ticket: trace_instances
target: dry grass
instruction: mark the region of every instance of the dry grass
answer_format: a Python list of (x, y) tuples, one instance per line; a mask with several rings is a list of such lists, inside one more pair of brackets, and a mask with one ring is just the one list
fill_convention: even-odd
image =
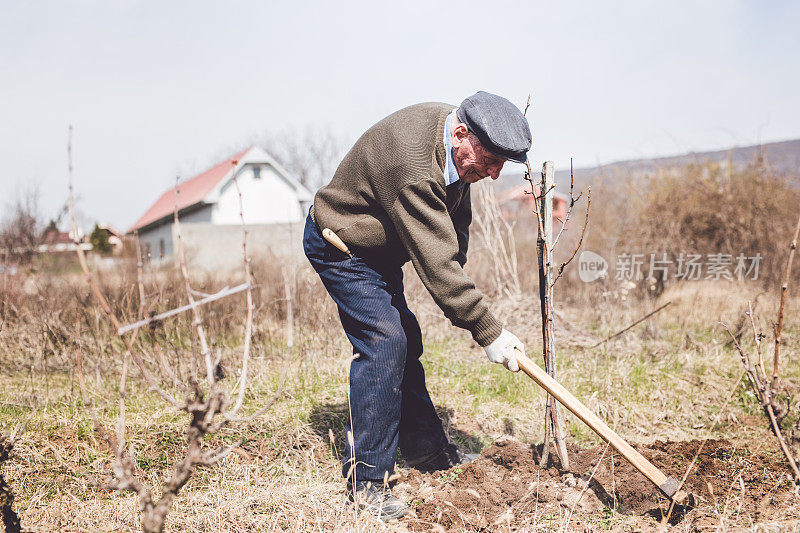
[[(284, 348), (281, 315), (265, 311), (272, 305), (262, 293), (252, 384), (246, 405), (252, 410), (275, 392), (282, 368), (289, 366), (284, 392), (271, 411), (249, 428), (226, 431), (214, 438), (228, 442), (242, 436), (246, 439), (240, 450), (212, 469), (203, 469), (182, 492), (169, 519), (169, 530), (210, 531), (283, 530), (287, 531), (380, 530), (366, 517), (357, 518), (342, 506), (343, 487), (337, 453), (342, 448), (346, 407), (346, 366), (350, 349), (338, 326), (331, 304), (323, 299), (301, 314), (294, 349)], [(634, 441), (730, 437), (755, 430), (741, 423), (753, 419), (759, 408), (741, 385), (739, 362), (714, 324), (721, 318), (733, 323), (737, 310), (760, 290), (743, 291), (742, 286), (710, 283), (678, 285), (661, 296), (675, 305), (625, 335), (594, 350), (581, 350), (581, 346), (605, 337), (659, 304), (637, 300), (613, 301), (599, 293), (593, 305), (562, 308), (563, 320), (557, 326), (561, 381), (624, 436)], [(53, 366), (39, 366), (36, 357), (0, 375), (0, 411), (4, 428), (20, 423), (26, 427), (4, 472), (17, 492), (17, 505), (26, 528), (42, 530), (128, 530), (137, 528), (136, 498), (101, 489), (110, 459), (94, 432), (69, 369), (73, 348), (68, 339), (61, 344), (51, 343)], [(431, 391), (452, 438), (473, 451), (509, 433), (526, 443), (540, 440), (544, 395), (531, 381), (488, 363), (466, 333), (451, 329), (410, 279), (411, 304), (421, 317), (427, 339), (425, 362)], [(152, 486), (165, 477), (181, 446), (181, 415), (165, 408), (135, 377), (128, 408), (129, 434), (138, 451), (140, 469)], [(93, 369), (88, 374), (90, 391), (109, 426), (115, 421), (115, 346), (101, 329), (97, 339), (85, 338), (96, 347)], [(533, 354), (540, 346), (536, 303), (530, 299), (497, 302), (496, 308)], [(797, 325), (788, 322), (787, 380), (798, 384)], [(586, 445), (598, 443), (597, 437), (570, 416), (566, 419), (571, 441)], [(305, 270), (299, 277), (308, 302), (315, 289), (313, 278)], [(4, 339), (25, 328), (42, 327), (24, 320), (1, 332)], [(222, 344), (232, 351), (241, 332), (232, 327)], [(224, 303), (214, 313), (218, 330), (226, 328)], [(793, 300), (786, 316), (796, 316), (799, 301)], [(736, 516), (727, 510), (724, 521), (736, 523)], [(765, 312), (773, 306), (762, 296)], [(39, 338), (29, 331), (29, 343)]]
[[(294, 292), (294, 344), (287, 348), (283, 273), (276, 258), (264, 258), (254, 265), (256, 319), (253, 340), (251, 388), (244, 406), (251, 413), (273, 395), (286, 368), (286, 384), (273, 408), (249, 427), (223, 430), (210, 445), (244, 439), (242, 447), (215, 467), (202, 469), (181, 492), (168, 519), (169, 531), (380, 531), (383, 526), (344, 508), (339, 456), (345, 441), (347, 366), (351, 351), (330, 301), (312, 270), (302, 263)], [(588, 285), (566, 275), (556, 287), (556, 348), (560, 381), (627, 439), (634, 441), (769, 437), (756, 400), (743, 383), (740, 361), (716, 323), (737, 324), (748, 301), (755, 301), (762, 329), (768, 331), (777, 306), (777, 288), (756, 283), (696, 282), (671, 283), (657, 300), (649, 300), (641, 289), (625, 295), (609, 280)], [(95, 308), (79, 275), (67, 265), (0, 278), (0, 431), (23, 425), (12, 459), (1, 468), (17, 494), (16, 504), (26, 528), (33, 530), (127, 531), (137, 529), (136, 497), (103, 489), (111, 458), (95, 433), (72, 374), (79, 321), (90, 393), (108, 428), (116, 422), (116, 385), (123, 349)], [(545, 394), (530, 380), (489, 363), (467, 333), (450, 327), (411, 269), (406, 269), (407, 299), (423, 325), (429, 387), (451, 438), (473, 452), (507, 434), (530, 443), (541, 440)], [(504, 297), (476, 238), (467, 268), (508, 328), (520, 337), (535, 360), (542, 346), (532, 236), (521, 221), (515, 229), (521, 297)], [(180, 453), (184, 420), (145, 390), (137, 370), (131, 377), (127, 415), (130, 442), (136, 446), (140, 471), (150, 486), (159, 486)], [(617, 250), (626, 243), (675, 246), (672, 232), (659, 242), (651, 230), (663, 222), (657, 218), (626, 242), (622, 237), (653, 206), (669, 211), (657, 193), (641, 200), (627, 217), (611, 221), (615, 197), (605, 199), (601, 190), (589, 228), (590, 250)], [(240, 296), (209, 304), (204, 313), (209, 336), (223, 351), (223, 364), (235, 369), (233, 358), (243, 338)], [(116, 312), (131, 322), (136, 315), (135, 272), (131, 265), (118, 271), (101, 273), (99, 283)], [(711, 528), (761, 530), (797, 527), (787, 520), (758, 521), (737, 511), (742, 488), (731, 487)], [(798, 346), (800, 299), (792, 298), (786, 311), (783, 376), (791, 392), (800, 389)], [(147, 272), (148, 312), (161, 312), (183, 302), (179, 277), (172, 271)], [(192, 347), (189, 318), (180, 316), (154, 331), (176, 369), (185, 363), (179, 355)], [(607, 512), (583, 521), (575, 516), (568, 527), (621, 530), (643, 526), (633, 518)], [(565, 516), (550, 517), (534, 504), (528, 523), (531, 531), (567, 529)], [(567, 439), (584, 446), (598, 444), (598, 437), (566, 412)], [(748, 188), (710, 171), (708, 181), (697, 186), (699, 203), (721, 183), (723, 192)], [(672, 305), (620, 337), (592, 349), (584, 349), (616, 332), (668, 300)], [(193, 277), (196, 289), (210, 293), (241, 280)], [(775, 213), (761, 201), (747, 224), (768, 224)], [(670, 181), (657, 190), (668, 198), (673, 192)], [(771, 239), (761, 253), (778, 253)], [(797, 419), (796, 407), (785, 423)], [(500, 522), (489, 529), (507, 531)], [(563, 249), (570, 249), (567, 231)], [(695, 527), (683, 522), (678, 530)], [(734, 205), (740, 200), (722, 195)], [(764, 177), (755, 172), (753, 184)]]

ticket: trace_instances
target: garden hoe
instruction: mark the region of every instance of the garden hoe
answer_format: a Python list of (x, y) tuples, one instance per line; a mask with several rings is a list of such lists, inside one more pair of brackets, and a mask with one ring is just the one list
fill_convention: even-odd
[(520, 368), (531, 378), (576, 416), (586, 424), (655, 485), (661, 493), (677, 505), (687, 508), (695, 506), (695, 498), (693, 494), (680, 490), (680, 482), (672, 477), (668, 477), (624, 440), (565, 388), (529, 358), (520, 352), (516, 357)]

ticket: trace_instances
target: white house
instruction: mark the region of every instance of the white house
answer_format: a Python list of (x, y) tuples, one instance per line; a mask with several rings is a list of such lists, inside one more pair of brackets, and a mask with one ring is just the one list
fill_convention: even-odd
[(208, 268), (232, 266), (241, 261), (241, 224), (238, 193), (233, 178), (235, 174), (242, 196), (243, 212), (248, 231), (248, 251), (255, 255), (269, 251), (277, 255), (284, 255), (297, 249), (300, 241), (303, 221), (313, 197), (312, 193), (259, 147), (251, 147), (167, 191), (156, 200), (130, 229), (129, 233), (138, 232), (144, 256), (155, 262), (171, 260), (175, 241), (173, 215), (177, 203), (182, 238), (189, 258), (197, 266)]

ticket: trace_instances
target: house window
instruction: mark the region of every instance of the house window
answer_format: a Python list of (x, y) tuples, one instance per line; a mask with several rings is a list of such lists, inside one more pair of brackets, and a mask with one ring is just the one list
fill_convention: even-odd
[(261, 167), (259, 166), (254, 166), (253, 169), (253, 178), (257, 180), (261, 178)]
[(151, 258), (151, 247), (150, 243), (146, 243), (145, 245), (143, 258), (143, 262), (145, 263), (149, 263)]
[(165, 242), (163, 238), (159, 240), (159, 259), (163, 259), (165, 255)]

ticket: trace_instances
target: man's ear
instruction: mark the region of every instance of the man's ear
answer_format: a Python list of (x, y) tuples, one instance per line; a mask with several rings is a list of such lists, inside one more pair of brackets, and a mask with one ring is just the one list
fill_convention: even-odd
[(469, 132), (467, 128), (463, 123), (459, 123), (453, 128), (452, 135), (453, 145), (456, 146), (460, 145), (468, 136)]

